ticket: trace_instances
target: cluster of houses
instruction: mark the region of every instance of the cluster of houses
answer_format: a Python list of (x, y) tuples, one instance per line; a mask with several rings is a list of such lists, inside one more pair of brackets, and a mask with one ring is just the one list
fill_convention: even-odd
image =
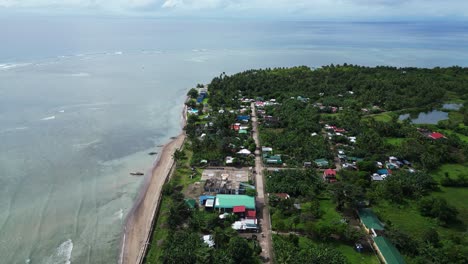
[(387, 177), (391, 175), (392, 175), (393, 171), (398, 170), (402, 168), (407, 168), (408, 171), (412, 173), (416, 172), (412, 167), (412, 163), (406, 160), (403, 160), (393, 156), (390, 156), (386, 162), (384, 163), (380, 162), (376, 162), (377, 170), (376, 172), (371, 175), (372, 182), (373, 181), (382, 181)]
[(242, 232), (258, 232), (258, 223), (255, 202), (255, 197), (246, 195), (217, 194), (215, 195), (203, 195), (199, 197), (199, 205), (204, 207), (208, 211), (218, 211), (220, 219), (225, 219), (231, 215), (236, 215), (238, 220), (233, 223), (231, 227), (235, 230)]
[[(213, 169), (205, 169), (202, 173), (201, 181), (203, 183), (203, 194), (198, 197), (198, 205), (207, 211), (216, 212), (219, 214), (219, 219), (227, 219), (232, 216), (236, 216), (236, 220), (231, 227), (240, 232), (258, 232), (259, 228), (258, 224), (255, 197), (251, 196), (245, 194), (247, 189), (255, 189), (255, 187), (249, 184), (250, 171), (246, 169), (233, 170)], [(202, 237), (203, 241), (210, 247), (216, 246), (212, 236), (209, 234)], [(193, 209), (197, 207), (197, 201), (193, 199), (186, 199), (185, 201), (188, 207)]]
[(343, 136), (347, 138), (349, 142), (354, 143), (356, 143), (356, 137), (354, 136), (347, 136), (346, 133), (347, 133), (346, 129), (337, 127), (337, 126), (325, 124), (324, 127), (324, 128), (327, 132), (328, 139), (330, 140), (335, 136)]
[(370, 208), (361, 208), (357, 211), (362, 226), (366, 232), (370, 235), (372, 239), (371, 243), (377, 254), (379, 258), (383, 263), (390, 264), (404, 264), (405, 262), (403, 258), (398, 250), (385, 236), (385, 229), (382, 223)]
[(314, 103), (313, 106), (317, 108), (322, 112), (325, 112), (336, 113), (343, 110), (343, 107), (335, 106), (328, 106), (324, 105), (321, 103)]

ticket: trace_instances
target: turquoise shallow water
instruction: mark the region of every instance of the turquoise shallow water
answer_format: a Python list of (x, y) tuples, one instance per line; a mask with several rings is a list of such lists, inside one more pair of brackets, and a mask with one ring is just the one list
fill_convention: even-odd
[(2, 23), (8, 22), (9, 28), (0, 28), (0, 35), (6, 40), (0, 44), (0, 253), (3, 263), (115, 263), (117, 259), (123, 222), (133, 203), (143, 179), (128, 175), (132, 171), (149, 171), (155, 158), (146, 154), (180, 133), (180, 114), (186, 91), (197, 83), (206, 83), (222, 72), (231, 73), (252, 68), (303, 65), (314, 67), (331, 63), (349, 63), (370, 65), (387, 64), (398, 66), (466, 65), (468, 43), (466, 25), (384, 24), (237, 22), (183, 22), (148, 20), (96, 19), (92, 20), (52, 19), (0, 19)]

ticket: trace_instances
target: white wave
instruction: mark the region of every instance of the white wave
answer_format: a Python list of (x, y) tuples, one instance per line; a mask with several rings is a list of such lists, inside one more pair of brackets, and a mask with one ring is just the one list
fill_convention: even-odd
[(87, 77), (91, 75), (89, 73), (81, 72), (79, 73), (74, 73), (70, 74), (70, 76), (75, 77)]
[(64, 111), (66, 110), (60, 110), (57, 112), (62, 113), (66, 112)]
[(8, 70), (16, 68), (28, 66), (33, 64), (31, 63), (6, 63), (4, 64), (0, 64), (0, 70)]
[(25, 130), (29, 129), (30, 128), (25, 126), (23, 127), (7, 128), (8, 129), (0, 130), (0, 134), (5, 133), (18, 131)]
[(123, 220), (123, 210), (121, 207), (120, 210), (113, 214), (116, 216), (117, 216), (117, 218), (121, 220), (122, 218)]
[(187, 59), (187, 61), (192, 62), (202, 63), (207, 61), (207, 58), (203, 57), (192, 57), (194, 58)]
[(124, 53), (122, 51), (118, 51), (113, 54), (117, 55), (121, 55)]
[(79, 150), (96, 144), (100, 142), (100, 141), (101, 140), (98, 139), (94, 140), (90, 142), (74, 144), (72, 145), (73, 147), (74, 148)]
[(44, 121), (53, 120), (57, 117), (55, 116), (50, 116), (48, 117), (42, 118), (41, 121)]
[(29, 259), (31, 258), (29, 258), (24, 261), (26, 262), (24, 263), (29, 264), (31, 260)]
[(71, 258), (73, 247), (73, 243), (71, 239), (69, 239), (59, 245), (59, 247), (55, 250), (54, 254), (49, 257), (45, 263), (50, 264), (70, 264), (71, 262)]

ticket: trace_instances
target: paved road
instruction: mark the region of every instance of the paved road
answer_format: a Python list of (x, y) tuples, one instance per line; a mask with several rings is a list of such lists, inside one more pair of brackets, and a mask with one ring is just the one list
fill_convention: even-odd
[(255, 163), (255, 172), (256, 170), (255, 180), (257, 191), (257, 195), (256, 202), (259, 214), (259, 219), (261, 227), (261, 232), (263, 235), (259, 237), (259, 241), (262, 248), (262, 252), (261, 256), (266, 260), (265, 263), (273, 263), (273, 250), (272, 246), (271, 225), (270, 214), (268, 206), (268, 197), (265, 197), (263, 172), (264, 170), (263, 164), (261, 159), (261, 155), (260, 151), (261, 147), (259, 140), (258, 131), (258, 122), (254, 103), (251, 104), (252, 113), (252, 117), (253, 137), (257, 147), (257, 149), (255, 152), (256, 156)]

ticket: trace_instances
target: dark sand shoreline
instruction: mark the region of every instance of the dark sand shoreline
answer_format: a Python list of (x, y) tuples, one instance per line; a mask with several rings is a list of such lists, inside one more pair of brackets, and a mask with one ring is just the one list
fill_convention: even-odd
[[(151, 170), (151, 174), (145, 177), (137, 198), (132, 208), (126, 217), (123, 235), (122, 233), (119, 261), (120, 264), (129, 264), (142, 263), (145, 256), (148, 243), (151, 237), (152, 228), (157, 214), (163, 185), (170, 176), (174, 162), (172, 155), (176, 149), (180, 149), (185, 141), (185, 132), (183, 130), (180, 134), (164, 146), (156, 159)], [(182, 130), (186, 122), (186, 107), (184, 106), (182, 114), (181, 124)]]

